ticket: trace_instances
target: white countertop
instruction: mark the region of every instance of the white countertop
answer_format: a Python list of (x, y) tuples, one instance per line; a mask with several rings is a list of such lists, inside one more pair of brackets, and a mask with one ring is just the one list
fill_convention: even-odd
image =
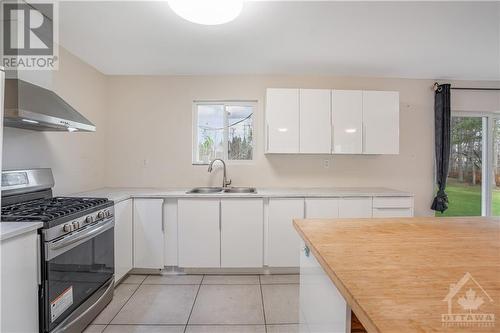
[(102, 197), (115, 201), (115, 203), (131, 198), (185, 198), (194, 197), (198, 198), (202, 197), (206, 198), (211, 197), (239, 197), (256, 198), (277, 197), (282, 198), (305, 197), (346, 197), (375, 196), (414, 196), (410, 193), (386, 188), (360, 188), (338, 187), (332, 187), (330, 188), (257, 188), (257, 193), (247, 193), (241, 194), (231, 193), (191, 194), (185, 193), (192, 188), (103, 188), (90, 191), (73, 194), (73, 196)]
[(0, 242), (10, 238), (26, 233), (37, 230), (43, 226), (43, 222), (0, 222)]
[[(360, 188), (338, 187), (332, 187), (330, 188), (257, 188), (257, 193), (246, 194), (226, 193), (202, 194), (190, 194), (186, 193), (192, 188), (102, 188), (91, 191), (74, 194), (73, 196), (90, 197), (103, 197), (112, 200), (116, 203), (131, 198), (187, 198), (191, 197), (202, 198), (216, 197), (235, 198), (268, 198), (272, 197), (279, 198), (286, 198), (309, 197), (313, 198), (330, 197), (357, 197), (368, 196), (372, 197), (385, 196), (414, 196), (410, 193), (386, 188)], [(0, 240), (5, 240), (42, 227), (44, 223), (38, 222), (2, 222), (0, 225)]]

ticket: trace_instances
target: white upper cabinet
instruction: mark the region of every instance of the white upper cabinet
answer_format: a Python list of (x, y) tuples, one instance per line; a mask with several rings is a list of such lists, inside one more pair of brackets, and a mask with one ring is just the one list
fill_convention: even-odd
[(399, 154), (399, 93), (391, 91), (363, 91), (363, 113), (364, 135), (364, 146), (363, 153), (368, 154)]
[(327, 154), (331, 153), (331, 90), (317, 89), (300, 89), (299, 96), (300, 133), (299, 140), (299, 153), (318, 154)]
[(316, 89), (281, 89), (273, 88), (267, 89), (266, 106), (266, 153), (345, 154), (399, 154), (399, 93), (392, 91), (330, 90)]
[(332, 90), (332, 125), (333, 133), (332, 152), (338, 154), (361, 154), (363, 151), (363, 102), (363, 91), (357, 90)]
[(267, 141), (266, 152), (273, 153), (299, 153), (299, 89), (273, 89), (267, 89), (266, 102), (266, 125)]

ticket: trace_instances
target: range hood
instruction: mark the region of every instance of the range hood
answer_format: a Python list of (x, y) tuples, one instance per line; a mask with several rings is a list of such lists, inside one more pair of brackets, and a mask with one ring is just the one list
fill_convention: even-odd
[(52, 91), (19, 79), (5, 79), (5, 86), (4, 126), (40, 131), (78, 131), (93, 132), (97, 127), (73, 108), (60, 97)]

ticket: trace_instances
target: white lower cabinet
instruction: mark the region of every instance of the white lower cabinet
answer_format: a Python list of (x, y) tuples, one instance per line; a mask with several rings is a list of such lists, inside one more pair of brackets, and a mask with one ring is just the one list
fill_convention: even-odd
[(375, 208), (374, 206), (373, 211), (373, 218), (387, 218), (406, 217), (413, 217), (413, 210), (409, 208)]
[(163, 199), (151, 199), (134, 199), (134, 230), (134, 252), (134, 268), (147, 269), (160, 269), (164, 267), (164, 242)]
[(412, 217), (414, 214), (414, 206), (413, 197), (408, 196), (406, 197), (373, 197), (373, 217), (376, 218), (407, 217)]
[(342, 199), (336, 198), (309, 198), (311, 199), (305, 198), (305, 218), (339, 218), (339, 201)]
[(263, 199), (221, 199), (221, 267), (226, 268), (237, 267), (257, 268), (263, 266)]
[(114, 233), (115, 239), (114, 246), (115, 268), (115, 281), (118, 281), (124, 277), (133, 267), (133, 209), (132, 198), (115, 204), (114, 209), (115, 222)]
[(303, 244), (300, 256), (300, 333), (345, 333), (350, 331), (350, 310), (345, 300), (313, 255)]
[(372, 197), (344, 197), (339, 202), (339, 218), (372, 218)]
[(0, 332), (19, 333), (38, 333), (39, 329), (38, 320), (38, 277), (40, 266), (38, 236), (36, 230), (28, 233), (4, 240), (0, 242), (1, 268), (0, 281), (1, 297), (0, 310), (1, 308)]
[(178, 199), (178, 253), (179, 267), (188, 267), (213, 268), (220, 267), (220, 199)]
[(265, 265), (269, 267), (299, 267), (299, 256), (297, 249), (300, 244), (300, 239), (293, 225), (293, 218), (361, 218), (403, 216), (413, 216), (413, 197), (341, 197), (319, 198), (212, 198), (133, 199), (133, 241), (130, 230), (130, 200), (117, 204), (115, 208), (116, 220), (115, 241), (116, 263), (116, 275), (118, 280), (130, 270), (130, 242), (133, 242), (133, 268), (158, 269), (168, 266), (177, 266), (183, 268), (259, 268)]
[(298, 218), (304, 218), (304, 198), (283, 199), (277, 198), (269, 198), (268, 217), (268, 251), (267, 255), (268, 259), (267, 265), (271, 267), (299, 267), (299, 257), (297, 250), (300, 245), (300, 239), (293, 225), (293, 219)]
[(178, 266), (178, 232), (177, 203), (177, 198), (166, 198), (164, 206), (164, 221), (165, 239), (164, 254), (165, 266)]

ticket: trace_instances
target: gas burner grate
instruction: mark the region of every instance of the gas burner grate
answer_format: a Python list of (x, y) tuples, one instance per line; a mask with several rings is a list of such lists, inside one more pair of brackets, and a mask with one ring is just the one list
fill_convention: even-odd
[(4, 206), (1, 211), (2, 215), (2, 221), (33, 221), (48, 222), (70, 215), (85, 211), (108, 202), (108, 199), (102, 198), (85, 198), (63, 197), (53, 197), (55, 198), (44, 199), (40, 199)]

